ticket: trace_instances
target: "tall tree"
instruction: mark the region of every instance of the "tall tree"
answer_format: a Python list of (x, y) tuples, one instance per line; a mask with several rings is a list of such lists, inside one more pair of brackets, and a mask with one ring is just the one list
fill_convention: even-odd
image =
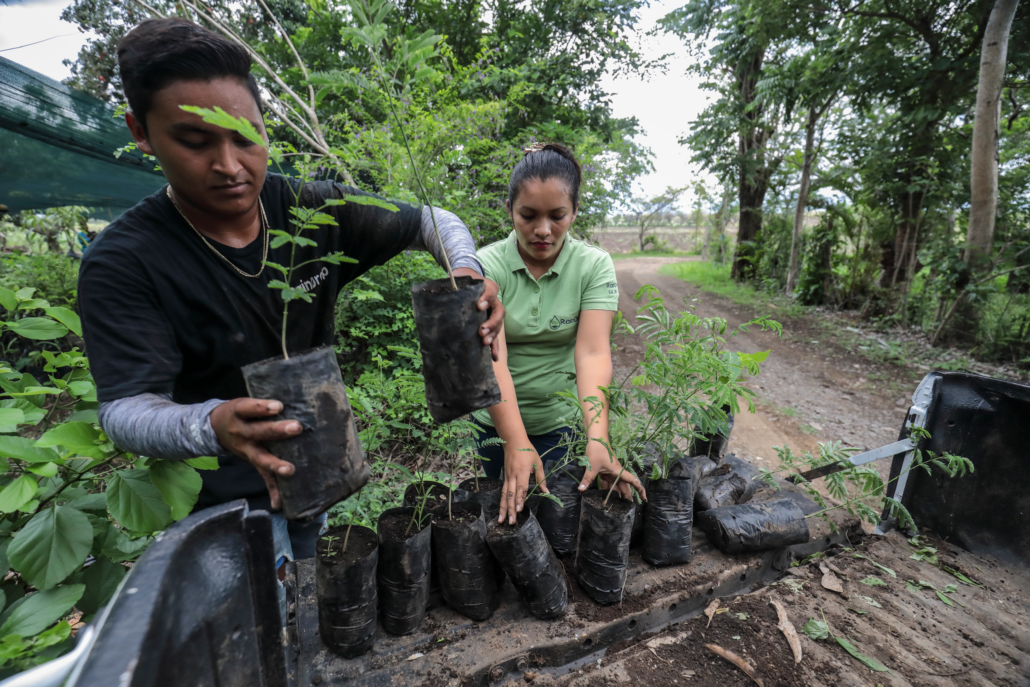
[(1001, 101), (1007, 62), (1009, 36), (1019, 0), (996, 0), (985, 30), (981, 55), (971, 153), (971, 202), (967, 236), (966, 263), (971, 262), (977, 257), (991, 254), (998, 203), (998, 175)]
[(739, 0), (722, 3), (716, 0), (692, 0), (660, 21), (664, 29), (681, 37), (700, 59), (693, 70), (709, 78), (705, 86), (719, 95), (700, 116), (688, 136), (680, 141), (694, 149), (693, 160), (721, 177), (731, 173), (738, 179), (739, 215), (737, 241), (731, 273), (735, 279), (746, 281), (755, 277), (756, 246), (762, 227), (762, 209), (771, 179), (782, 161), (782, 154), (770, 151), (770, 145), (781, 123), (790, 121), (794, 100), (779, 101), (761, 97), (757, 87), (769, 62), (778, 63), (784, 59), (785, 51), (775, 43), (787, 27), (796, 24), (780, 13), (776, 3), (762, 0)]

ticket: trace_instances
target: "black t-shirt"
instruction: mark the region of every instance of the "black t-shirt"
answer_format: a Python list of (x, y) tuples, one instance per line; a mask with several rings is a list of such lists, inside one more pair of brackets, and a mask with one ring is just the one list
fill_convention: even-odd
[[(281, 354), (282, 297), (266, 285), (283, 274), (267, 266), (257, 279), (243, 276), (212, 251), (180, 215), (163, 189), (137, 204), (100, 233), (81, 263), (78, 296), (88, 356), (102, 403), (144, 393), (171, 394), (174, 402), (186, 404), (248, 396), (240, 367)], [(333, 343), (335, 302), (342, 287), (374, 266), (382, 264), (412, 244), (420, 232), (421, 209), (399, 203), (400, 212), (351, 203), (326, 209), (339, 223), (302, 233), (318, 245), (296, 249), (295, 265), (339, 250), (358, 263), (306, 265), (296, 272), (290, 286), (304, 286), (313, 301), (294, 300), (289, 305), (287, 347), (291, 353)], [(268, 497), (263, 481), (254, 468), (240, 458), (222, 457), (218, 471), (202, 471), (204, 485), (196, 509), (243, 497)], [(269, 173), (260, 196), (271, 229), (294, 231), (289, 211), (301, 182)], [(332, 182), (320, 181), (303, 184), (299, 204), (304, 207), (320, 207), (326, 199), (370, 194)], [(261, 267), (263, 234), (249, 245), (239, 249), (207, 241), (243, 271), (254, 275)], [(268, 261), (288, 266), (290, 244), (268, 251)]]

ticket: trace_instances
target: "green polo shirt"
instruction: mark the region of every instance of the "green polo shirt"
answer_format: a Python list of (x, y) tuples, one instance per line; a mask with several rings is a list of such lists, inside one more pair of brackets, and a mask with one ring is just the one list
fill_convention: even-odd
[[(567, 413), (562, 401), (549, 395), (575, 386), (567, 374), (575, 371), (574, 353), (580, 312), (584, 310), (618, 310), (618, 289), (613, 261), (604, 250), (568, 236), (554, 265), (538, 281), (530, 274), (518, 251), (514, 230), (507, 238), (480, 249), (477, 256), (484, 268), (486, 277), (499, 284), (499, 296), (505, 308), (504, 328), (508, 355), (508, 366), (513, 379), (522, 420), (529, 435), (545, 434), (565, 425), (560, 418)], [(475, 419), (488, 426), (493, 426), (487, 409), (475, 411)]]

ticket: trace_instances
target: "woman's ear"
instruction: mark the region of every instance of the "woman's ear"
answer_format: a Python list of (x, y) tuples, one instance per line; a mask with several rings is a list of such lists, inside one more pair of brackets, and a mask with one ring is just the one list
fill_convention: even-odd
[(507, 213), (510, 219), (514, 220), (513, 219), (511, 204), (510, 200), (506, 200), (505, 204)]
[(149, 142), (146, 131), (142, 123), (136, 118), (132, 112), (125, 112), (125, 120), (127, 125), (139, 150), (148, 155), (154, 155), (154, 152)]

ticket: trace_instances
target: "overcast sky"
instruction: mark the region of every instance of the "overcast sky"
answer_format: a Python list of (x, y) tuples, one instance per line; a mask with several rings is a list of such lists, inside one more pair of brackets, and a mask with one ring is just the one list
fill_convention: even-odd
[[(686, 76), (687, 58), (680, 56), (670, 59), (668, 72), (645, 81), (635, 77), (624, 79), (605, 78), (604, 85), (612, 94), (614, 114), (619, 117), (637, 117), (644, 132), (640, 140), (654, 152), (655, 172), (639, 180), (640, 193), (649, 196), (657, 195), (667, 187), (689, 185), (696, 177), (696, 171), (689, 165), (689, 150), (677, 144), (677, 138), (686, 131), (705, 105), (705, 95), (698, 89), (699, 79)], [(0, 0), (0, 55), (58, 80), (68, 77), (71, 71), (61, 63), (65, 59), (74, 60), (86, 39), (74, 25), (61, 21), (60, 14), (70, 0), (5, 0)], [(666, 13), (678, 4), (673, 2), (656, 4), (641, 11), (640, 38), (645, 56), (656, 57), (666, 53), (684, 53), (681, 43), (672, 36), (647, 37), (645, 33)]]

